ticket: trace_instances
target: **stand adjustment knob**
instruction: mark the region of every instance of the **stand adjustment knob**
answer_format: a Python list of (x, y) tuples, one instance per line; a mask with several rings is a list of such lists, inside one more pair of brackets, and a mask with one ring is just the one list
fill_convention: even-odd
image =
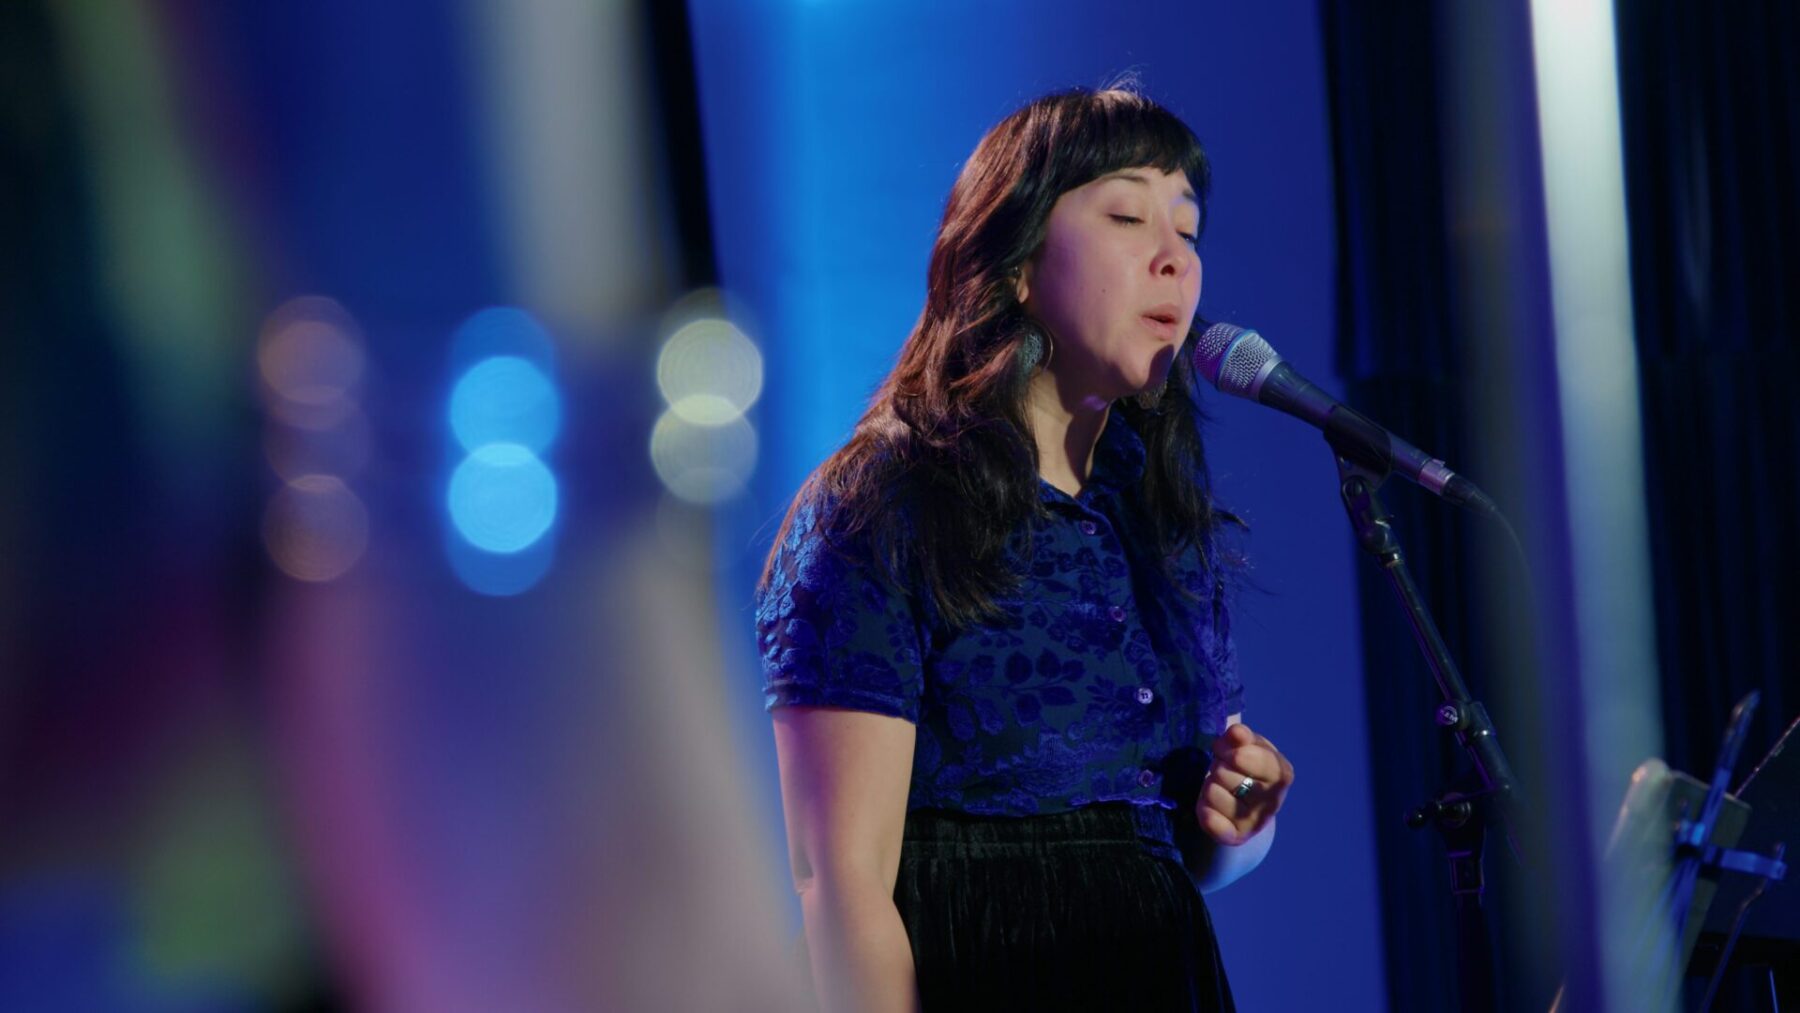
[(1406, 823), (1410, 828), (1418, 829), (1434, 823), (1442, 828), (1449, 829), (1460, 827), (1468, 821), (1473, 814), (1473, 807), (1469, 799), (1463, 798), (1451, 801), (1435, 800), (1409, 812), (1406, 817)]

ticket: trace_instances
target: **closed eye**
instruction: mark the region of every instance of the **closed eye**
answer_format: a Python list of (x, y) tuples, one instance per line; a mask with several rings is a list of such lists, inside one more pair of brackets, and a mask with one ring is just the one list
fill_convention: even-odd
[[(1108, 216), (1120, 224), (1134, 225), (1143, 223), (1143, 219), (1133, 216), (1118, 214), (1112, 214)], [(1190, 248), (1197, 249), (1198, 241), (1198, 234), (1188, 233), (1178, 233)]]

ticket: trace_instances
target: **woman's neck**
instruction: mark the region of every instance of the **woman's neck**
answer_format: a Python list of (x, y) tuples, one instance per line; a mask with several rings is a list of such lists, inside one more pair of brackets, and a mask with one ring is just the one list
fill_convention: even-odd
[(1075, 497), (1086, 483), (1099, 438), (1109, 419), (1110, 402), (1092, 395), (1064, 390), (1052, 373), (1045, 371), (1034, 376), (1028, 388), (1027, 409), (1038, 454), (1039, 472), (1046, 482)]

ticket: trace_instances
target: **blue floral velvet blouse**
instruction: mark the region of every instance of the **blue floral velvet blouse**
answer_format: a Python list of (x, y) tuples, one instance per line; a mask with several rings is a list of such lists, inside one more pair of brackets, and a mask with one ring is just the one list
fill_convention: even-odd
[(816, 704), (898, 716), (918, 726), (908, 809), (939, 808), (995, 817), (1047, 814), (1112, 800), (1171, 808), (1190, 805), (1209, 761), (1207, 745), (1243, 707), (1220, 567), (1203, 565), (1202, 551), (1217, 563), (1216, 546), (1191, 547), (1166, 570), (1156, 560), (1153, 537), (1142, 520), (1137, 492), (1146, 462), (1143, 442), (1115, 410), (1103, 430), (1088, 483), (1075, 498), (1039, 479), (1040, 500), (1050, 515), (1027, 524), (1008, 541), (1007, 560), (1024, 574), (1016, 596), (999, 602), (1003, 618), (955, 632), (936, 621), (923, 588), (896, 587), (869, 563), (864, 547), (825, 544), (829, 505), (815, 496), (800, 502), (757, 600), (756, 623), (763, 663), (766, 708)]

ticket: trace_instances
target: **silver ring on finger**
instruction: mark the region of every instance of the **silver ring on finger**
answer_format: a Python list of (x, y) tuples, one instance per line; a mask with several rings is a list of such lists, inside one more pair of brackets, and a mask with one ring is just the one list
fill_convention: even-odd
[(1257, 783), (1253, 778), (1245, 777), (1241, 783), (1232, 791), (1234, 797), (1241, 800), (1246, 797), (1251, 790), (1255, 787)]

